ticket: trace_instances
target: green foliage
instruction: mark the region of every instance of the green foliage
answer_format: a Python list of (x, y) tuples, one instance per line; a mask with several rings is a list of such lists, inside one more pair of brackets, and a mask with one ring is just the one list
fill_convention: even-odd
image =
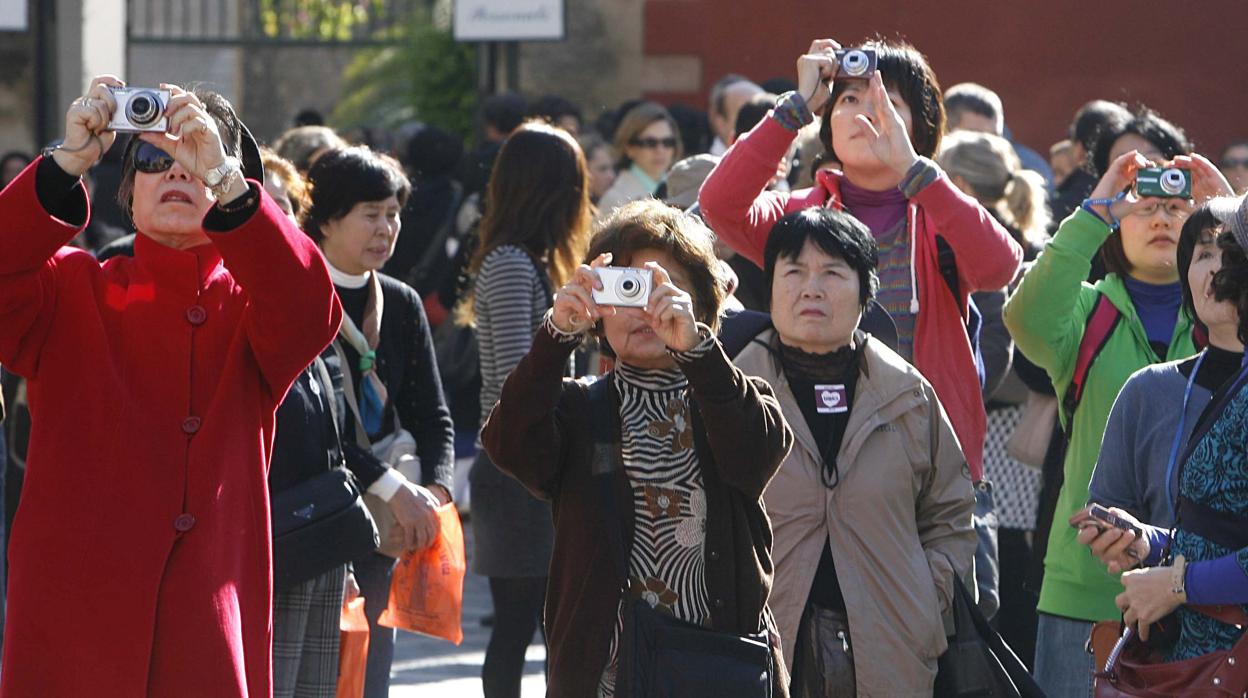
[(331, 125), (341, 130), (359, 126), (393, 127), (410, 120), (423, 121), (469, 138), (473, 132), (476, 91), (476, 71), (474, 51), (471, 46), (455, 42), (449, 32), (434, 28), (427, 19), (419, 18), (408, 24), (403, 41), (397, 45), (366, 49), (358, 53), (345, 70), (343, 78), (344, 91), (330, 118)]

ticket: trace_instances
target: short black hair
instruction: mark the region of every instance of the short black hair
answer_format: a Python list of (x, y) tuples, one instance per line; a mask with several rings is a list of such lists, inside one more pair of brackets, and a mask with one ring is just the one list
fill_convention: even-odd
[(321, 112), (312, 108), (305, 108), (296, 113), (293, 119), (293, 127), (308, 126), (321, 126), (325, 125), (325, 119)]
[(1098, 99), (1087, 102), (1077, 111), (1068, 130), (1068, 137), (1071, 141), (1081, 144), (1090, 157), (1094, 150), (1102, 132), (1109, 129), (1119, 129), (1132, 119), (1132, 115), (1125, 105), (1121, 103)]
[(503, 134), (507, 134), (513, 131), (525, 120), (527, 111), (527, 104), (523, 96), (514, 92), (506, 92), (489, 96), (482, 103), (482, 117), (485, 123), (492, 126)]
[(529, 117), (542, 119), (556, 125), (559, 119), (566, 116), (572, 116), (580, 125), (584, 121), (581, 109), (570, 100), (561, 96), (552, 94), (540, 97), (532, 102), (529, 106)]
[(860, 304), (865, 307), (868, 301), (875, 297), (878, 287), (878, 247), (874, 237), (864, 223), (847, 213), (827, 208), (814, 207), (785, 215), (771, 229), (764, 250), (764, 269), (766, 294), (769, 304), (776, 263), (779, 258), (796, 259), (808, 241), (814, 244), (826, 254), (842, 259), (858, 273), (860, 285)]
[(453, 174), (463, 156), (464, 146), (463, 139), (457, 135), (432, 125), (426, 125), (418, 131), (408, 140), (406, 150), (406, 161), (411, 173), (414, 177), (422, 179)]
[(734, 133), (737, 138), (753, 129), (769, 113), (776, 103), (777, 95), (765, 92), (754, 95), (739, 109), (734, 127)]
[(405, 205), (411, 187), (400, 164), (391, 157), (374, 151), (365, 146), (354, 146), (344, 149), (332, 150), (318, 158), (308, 173), (308, 179), (312, 188), (311, 205), (304, 220), (304, 231), (319, 243), (323, 237), (321, 225), (345, 217), (358, 203), (384, 200), (395, 195), (400, 205)]
[(677, 103), (667, 107), (670, 114), (677, 124), (685, 154), (690, 155), (703, 153), (709, 150), (711, 139), (711, 132), (706, 113), (697, 108)]
[(1109, 158), (1114, 145), (1121, 137), (1128, 135), (1138, 135), (1157, 147), (1164, 158), (1171, 159), (1179, 155), (1189, 154), (1192, 150), (1190, 142), (1182, 129), (1147, 107), (1141, 107), (1128, 122), (1110, 122), (1101, 130), (1093, 154), (1093, 166), (1098, 177), (1105, 173), (1110, 163)]
[[(935, 157), (946, 125), (946, 116), (940, 85), (925, 56), (909, 43), (877, 39), (862, 44), (877, 51), (877, 69), (886, 88), (895, 88), (910, 109), (912, 117), (911, 142), (918, 156)], [(848, 86), (847, 80), (835, 80), (827, 108), (824, 109), (819, 137), (826, 149), (840, 162), (833, 148), (831, 121), (832, 106)]]
[(1222, 267), (1213, 277), (1212, 286), (1215, 299), (1219, 301), (1233, 301), (1236, 308), (1239, 320), (1237, 334), (1240, 341), (1248, 345), (1248, 255), (1233, 234), (1225, 232), (1217, 237), (1218, 246), (1222, 253)]
[(1188, 274), (1193, 258), (1195, 248), (1204, 233), (1211, 231), (1216, 235), (1222, 223), (1213, 213), (1208, 203), (1200, 205), (1187, 219), (1181, 229), (1176, 251), (1176, 260), (1182, 296), (1182, 306), (1196, 322), (1201, 322), (1196, 312), (1192, 295), (1192, 290), (1188, 281)]

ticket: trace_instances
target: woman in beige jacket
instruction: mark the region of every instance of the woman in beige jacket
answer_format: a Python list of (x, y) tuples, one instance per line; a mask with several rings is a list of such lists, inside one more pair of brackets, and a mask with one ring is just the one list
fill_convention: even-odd
[(826, 209), (810, 209), (783, 217), (772, 230), (764, 253), (774, 329), (763, 333), (735, 361), (742, 370), (771, 382), (797, 443), (763, 496), (774, 531), (775, 580), (770, 602), (780, 630), (786, 663), (792, 668), (792, 696), (931, 696), (938, 658), (946, 649), (946, 616), (954, 595), (954, 575), (970, 578), (976, 541), (972, 526), (974, 496), (963, 452), (931, 387), (918, 371), (879, 341), (856, 329), (863, 309), (876, 287), (877, 247), (868, 229), (850, 215)]

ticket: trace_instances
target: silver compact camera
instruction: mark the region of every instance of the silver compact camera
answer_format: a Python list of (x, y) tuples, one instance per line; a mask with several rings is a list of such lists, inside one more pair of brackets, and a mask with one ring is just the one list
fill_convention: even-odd
[(107, 128), (108, 131), (134, 133), (167, 131), (167, 119), (164, 113), (170, 97), (169, 91), (150, 88), (128, 87), (110, 87), (109, 89), (117, 103), (117, 107)]
[(835, 52), (838, 63), (836, 78), (867, 78), (877, 70), (877, 54), (875, 49), (869, 48), (852, 48), (837, 50)]
[(604, 290), (592, 290), (592, 296), (596, 304), (602, 305), (645, 308), (651, 293), (652, 285), (652, 274), (651, 270), (628, 267), (608, 267), (600, 267), (596, 270)]

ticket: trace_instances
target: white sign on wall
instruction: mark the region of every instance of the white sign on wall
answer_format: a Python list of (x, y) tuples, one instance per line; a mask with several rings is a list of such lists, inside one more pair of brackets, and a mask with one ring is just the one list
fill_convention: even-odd
[(28, 30), (27, 7), (27, 0), (0, 0), (0, 31), (24, 31)]
[(455, 0), (454, 38), (459, 41), (488, 41), (561, 40), (565, 38), (565, 0)]

